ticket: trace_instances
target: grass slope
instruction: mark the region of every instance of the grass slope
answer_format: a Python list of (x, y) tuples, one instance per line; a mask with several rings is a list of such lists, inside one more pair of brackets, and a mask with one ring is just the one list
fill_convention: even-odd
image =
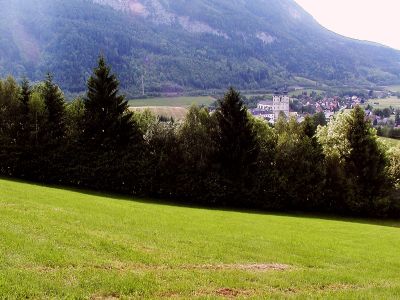
[[(143, 298), (192, 298), (209, 299), (229, 297), (250, 298), (286, 298), (377, 299), (400, 298), (400, 229), (397, 223), (365, 223), (347, 220), (330, 220), (315, 218), (200, 209), (153, 203), (39, 186), (0, 179), (0, 298), (84, 298), (88, 299)], [(289, 265), (287, 270), (260, 270), (248, 264), (264, 264), (278, 263)]]

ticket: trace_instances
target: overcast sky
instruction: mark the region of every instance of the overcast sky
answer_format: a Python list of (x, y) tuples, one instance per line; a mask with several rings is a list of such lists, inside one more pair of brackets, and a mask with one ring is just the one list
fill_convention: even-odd
[(306, 0), (294, 0), (299, 4), (313, 16), (323, 26), (335, 32), (349, 37), (381, 43), (400, 50), (400, 0)]

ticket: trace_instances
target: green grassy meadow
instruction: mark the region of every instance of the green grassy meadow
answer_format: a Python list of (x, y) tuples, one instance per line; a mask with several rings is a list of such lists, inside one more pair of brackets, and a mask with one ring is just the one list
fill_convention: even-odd
[(184, 107), (188, 107), (194, 104), (199, 105), (203, 105), (207, 106), (213, 103), (216, 99), (210, 96), (200, 96), (194, 97), (184, 96), (182, 97), (166, 97), (154, 98), (142, 99), (130, 100), (128, 105), (135, 107), (158, 106)]
[(189, 299), (259, 298), (270, 299), (307, 299), (314, 298), (343, 299), (400, 299), (400, 223), (311, 217), (189, 208), (117, 196), (88, 193), (83, 191), (65, 190), (0, 179), (0, 299), (44, 298), (93, 299)]

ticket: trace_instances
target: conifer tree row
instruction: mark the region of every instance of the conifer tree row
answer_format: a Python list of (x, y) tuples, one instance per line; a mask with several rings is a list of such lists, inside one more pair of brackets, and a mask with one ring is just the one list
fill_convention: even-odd
[(211, 113), (205, 108), (191, 107), (185, 120), (181, 122), (155, 116), (148, 111), (132, 114), (124, 97), (119, 92), (119, 83), (104, 58), (100, 57), (97, 66), (88, 80), (86, 95), (67, 103), (63, 94), (49, 74), (43, 82), (32, 85), (24, 78), (19, 85), (12, 77), (0, 81), (0, 175), (37, 181), (89, 188), (98, 191), (116, 192), (221, 207), (250, 208), (285, 211), (296, 210), (336, 213), (343, 215), (398, 217), (400, 213), (400, 149), (387, 149), (377, 139), (376, 132), (359, 106), (348, 114), (342, 113), (327, 125), (322, 115), (308, 116), (300, 125), (296, 120), (280, 118), (273, 127), (261, 120), (255, 119), (248, 113), (238, 92), (231, 87), (219, 102), (215, 113)]

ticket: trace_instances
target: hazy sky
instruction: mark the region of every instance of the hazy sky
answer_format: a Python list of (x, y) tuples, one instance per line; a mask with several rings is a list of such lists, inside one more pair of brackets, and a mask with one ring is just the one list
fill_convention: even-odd
[(294, 0), (304, 8), (321, 24), (325, 27), (333, 31), (346, 36), (359, 39), (372, 41), (384, 44), (394, 48), (400, 49), (400, 0), (307, 0)]

